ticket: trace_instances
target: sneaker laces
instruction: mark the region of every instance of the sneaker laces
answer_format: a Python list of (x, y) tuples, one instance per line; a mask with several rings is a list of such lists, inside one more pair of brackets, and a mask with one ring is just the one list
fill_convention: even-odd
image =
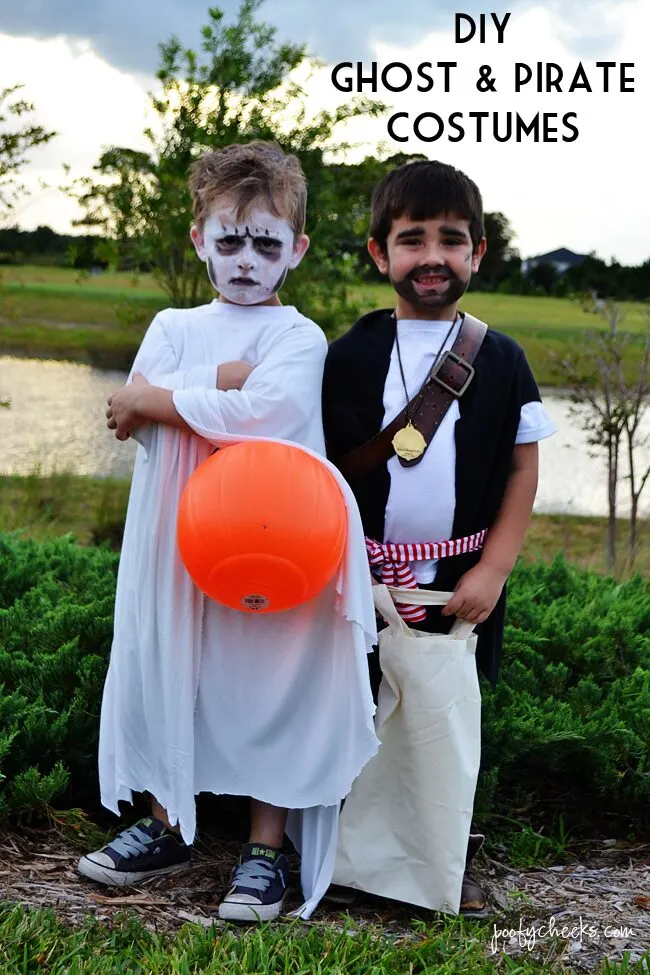
[(135, 825), (122, 831), (115, 839), (108, 844), (107, 848), (127, 858), (135, 854), (139, 854), (148, 853), (150, 844), (154, 837), (143, 829), (137, 822)]
[[(238, 865), (233, 872), (233, 886), (242, 887), (254, 890), (265, 891), (271, 884), (276, 874), (275, 864), (270, 864), (267, 859), (257, 858), (251, 858)], [(279, 872), (284, 887), (284, 878), (280, 870)]]

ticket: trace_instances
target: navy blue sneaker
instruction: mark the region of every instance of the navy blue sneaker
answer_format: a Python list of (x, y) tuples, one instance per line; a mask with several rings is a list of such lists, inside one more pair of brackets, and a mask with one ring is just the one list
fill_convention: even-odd
[(154, 817), (146, 817), (133, 826), (124, 830), (108, 844), (99, 850), (82, 857), (78, 864), (78, 872), (91, 879), (105, 884), (119, 886), (133, 884), (185, 868), (190, 860), (191, 848), (174, 832), (167, 829), (164, 823)]
[(279, 850), (261, 843), (244, 844), (239, 865), (233, 871), (232, 886), (219, 906), (219, 917), (224, 920), (253, 922), (272, 920), (280, 915), (288, 889), (288, 879), (289, 867), (287, 859)]

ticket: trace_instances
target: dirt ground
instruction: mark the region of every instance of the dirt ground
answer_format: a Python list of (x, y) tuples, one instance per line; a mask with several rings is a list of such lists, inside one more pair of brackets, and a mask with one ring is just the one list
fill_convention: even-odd
[[(476, 861), (477, 873), (490, 892), (490, 914), (476, 923), (486, 927), (490, 939), (487, 951), (517, 957), (529, 952), (535, 959), (558, 962), (576, 971), (593, 970), (603, 959), (620, 960), (627, 951), (634, 962), (650, 949), (650, 846), (615, 844), (613, 840), (605, 842), (579, 862), (556, 866), (518, 869), (480, 854)], [(151, 929), (171, 932), (188, 922), (223, 927), (216, 917), (216, 902), (228, 885), (229, 873), (238, 855), (239, 843), (221, 840), (199, 842), (188, 870), (137, 887), (104, 888), (76, 874), (75, 866), (81, 851), (57, 831), (28, 829), (0, 834), (0, 899), (30, 907), (50, 907), (66, 922), (77, 926), (89, 915), (108, 921), (121, 912), (132, 911)], [(357, 925), (381, 925), (388, 937), (417, 936), (410, 923), (413, 917), (436, 921), (431, 912), (363, 894), (345, 913), (324, 902), (310, 924), (341, 924), (346, 915)], [(288, 911), (299, 905), (299, 892), (294, 892)]]

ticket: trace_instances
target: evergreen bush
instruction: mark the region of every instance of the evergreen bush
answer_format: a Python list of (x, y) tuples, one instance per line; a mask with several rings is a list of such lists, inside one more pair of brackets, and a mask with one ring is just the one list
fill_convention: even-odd
[(519, 563), (510, 582), (503, 666), (495, 692), (483, 695), (483, 755), (486, 772), (477, 800), (481, 815), (536, 807), (575, 820), (603, 821), (620, 816), (633, 828), (647, 826), (650, 802), (650, 585), (638, 576), (624, 583), (571, 566), (559, 556), (551, 565)]
[[(637, 827), (647, 821), (650, 796), (650, 585), (639, 577), (623, 583), (574, 568), (559, 557), (552, 565), (519, 563), (511, 579), (503, 667), (495, 692), (484, 688), (483, 774), (477, 800), (479, 822), (527, 808), (549, 815), (578, 809), (586, 819), (614, 815)], [(47, 804), (97, 806), (97, 745), (101, 695), (109, 654), (118, 555), (105, 547), (80, 547), (68, 536), (39, 544), (0, 534), (0, 820), (38, 812)]]
[(110, 648), (115, 587), (118, 556), (105, 548), (82, 548), (69, 536), (42, 543), (18, 540), (11, 536), (0, 535), (0, 818), (30, 813), (63, 796), (71, 802), (82, 803), (96, 797), (97, 781), (96, 767), (100, 699)]

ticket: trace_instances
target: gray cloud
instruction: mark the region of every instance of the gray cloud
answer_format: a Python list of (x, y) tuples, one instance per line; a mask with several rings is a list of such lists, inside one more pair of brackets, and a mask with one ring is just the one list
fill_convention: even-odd
[[(158, 44), (176, 33), (184, 45), (197, 48), (200, 28), (207, 20), (207, 0), (95, 0), (0, 0), (0, 33), (46, 38), (63, 35), (73, 40), (87, 41), (99, 55), (117, 67), (132, 72), (154, 73), (158, 65)], [(406, 44), (416, 43), (429, 30), (452, 27), (454, 13), (460, 9), (471, 16), (486, 11), (485, 0), (411, 0), (406, 5), (392, 0), (267, 0), (258, 13), (258, 18), (277, 25), (280, 39), (307, 43), (311, 52), (328, 61), (365, 60), (371, 56), (373, 41), (387, 41)], [(566, 23), (578, 29), (579, 39), (574, 46), (579, 57), (601, 57), (616, 37), (604, 31), (604, 12), (624, 0), (551, 0), (550, 5)], [(215, 0), (227, 16), (232, 16), (239, 7), (239, 0)], [(514, 14), (540, 0), (509, 0), (508, 9)]]

